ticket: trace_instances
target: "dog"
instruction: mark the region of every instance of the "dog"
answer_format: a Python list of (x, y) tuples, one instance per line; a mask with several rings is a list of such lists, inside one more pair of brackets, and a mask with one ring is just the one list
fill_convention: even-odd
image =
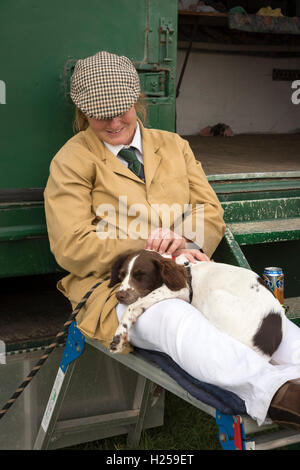
[(255, 350), (260, 355), (269, 360), (280, 344), (284, 329), (285, 311), (261, 277), (250, 269), (209, 261), (198, 261), (191, 263), (182, 255), (174, 259), (152, 250), (141, 250), (135, 253), (121, 255), (113, 264), (110, 279), (109, 288), (120, 282), (120, 286), (116, 294), (118, 301), (129, 306), (123, 315), (110, 345), (110, 351), (115, 353), (121, 352), (128, 340), (128, 333), (131, 326), (144, 311), (152, 305), (162, 300), (173, 298), (178, 298), (191, 303), (195, 307), (213, 324), (219, 329)]

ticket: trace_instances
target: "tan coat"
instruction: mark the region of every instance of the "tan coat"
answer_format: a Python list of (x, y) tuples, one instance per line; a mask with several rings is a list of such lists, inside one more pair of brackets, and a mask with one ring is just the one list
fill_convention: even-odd
[[(205, 217), (203, 250), (210, 257), (223, 237), (225, 229), (222, 208), (203, 171), (201, 165), (194, 157), (188, 143), (176, 134), (164, 131), (144, 128), (140, 122), (141, 129), (145, 172), (145, 183), (136, 176), (105, 147), (90, 128), (75, 135), (62, 147), (51, 162), (49, 179), (44, 193), (47, 224), (51, 250), (60, 266), (70, 273), (58, 283), (58, 288), (70, 301), (73, 308), (94, 284), (108, 275), (114, 258), (125, 251), (133, 251), (143, 248), (147, 237), (151, 230), (149, 215), (137, 224), (138, 212), (125, 218), (120, 215), (119, 196), (123, 196), (128, 208), (133, 204), (139, 203), (150, 212), (151, 205), (164, 203), (170, 205), (176, 203), (181, 205), (203, 203)], [(85, 335), (97, 339), (107, 346), (111, 340), (118, 324), (115, 309), (117, 302), (115, 294), (117, 287), (108, 288), (108, 281), (104, 281), (93, 293), (76, 318), (78, 326)], [(118, 228), (124, 229), (116, 232), (118, 237), (100, 238), (97, 232), (97, 225), (101, 219), (99, 208), (106, 209), (102, 204), (107, 204), (114, 209)], [(193, 239), (193, 234), (185, 234), (186, 238)], [(195, 210), (188, 217), (195, 218)], [(135, 232), (140, 232), (140, 237), (136, 239)], [(102, 211), (102, 220), (107, 214)]]

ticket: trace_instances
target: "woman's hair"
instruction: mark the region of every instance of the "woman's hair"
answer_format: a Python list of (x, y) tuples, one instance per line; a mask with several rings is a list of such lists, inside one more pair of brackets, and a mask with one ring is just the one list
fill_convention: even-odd
[[(76, 106), (75, 107), (75, 116), (73, 122), (73, 129), (74, 133), (75, 133), (86, 130), (89, 125), (88, 122), (87, 116)], [(140, 94), (138, 101), (134, 105), (138, 116), (145, 126), (147, 125), (147, 116), (146, 95), (144, 94)]]
[(75, 133), (86, 130), (89, 124), (88, 123), (87, 117), (85, 115), (76, 105), (75, 108), (75, 116), (73, 122), (73, 132)]

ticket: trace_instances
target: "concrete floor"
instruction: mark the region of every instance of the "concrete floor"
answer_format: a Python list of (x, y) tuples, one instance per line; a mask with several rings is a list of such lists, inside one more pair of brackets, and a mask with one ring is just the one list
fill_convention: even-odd
[(197, 160), (200, 160), (207, 175), (217, 174), (234, 173), (296, 171), (300, 171), (300, 133), (297, 134), (242, 134), (231, 137), (204, 137), (196, 135), (188, 136), (182, 136), (188, 140)]

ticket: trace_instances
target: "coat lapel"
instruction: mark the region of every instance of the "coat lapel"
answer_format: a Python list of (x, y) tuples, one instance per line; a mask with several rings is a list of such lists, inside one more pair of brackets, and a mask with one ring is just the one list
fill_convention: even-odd
[(108, 167), (115, 173), (125, 176), (136, 181), (140, 183), (145, 183), (129, 169), (114, 155), (105, 147), (105, 162)]
[(145, 177), (147, 190), (148, 190), (161, 161), (161, 156), (159, 153), (160, 143), (153, 136), (151, 132), (142, 126), (141, 122), (140, 124), (142, 136), (144, 165)]
[[(160, 143), (150, 130), (144, 128), (140, 120), (139, 121), (142, 137), (143, 153), (145, 177), (147, 190), (148, 190), (159, 166), (161, 159), (161, 157), (159, 153)], [(92, 152), (99, 156), (104, 163), (115, 173), (120, 174), (143, 184), (140, 178), (139, 178), (120, 161), (117, 157), (113, 155), (97, 137), (90, 127), (85, 131), (88, 138), (89, 146)]]
[(90, 127), (86, 130), (86, 135), (88, 136), (88, 140), (89, 146), (92, 152), (99, 156), (100, 159), (109, 167), (112, 172), (119, 174), (134, 180), (140, 183), (145, 184), (114, 155), (109, 151), (100, 139), (96, 135)]

